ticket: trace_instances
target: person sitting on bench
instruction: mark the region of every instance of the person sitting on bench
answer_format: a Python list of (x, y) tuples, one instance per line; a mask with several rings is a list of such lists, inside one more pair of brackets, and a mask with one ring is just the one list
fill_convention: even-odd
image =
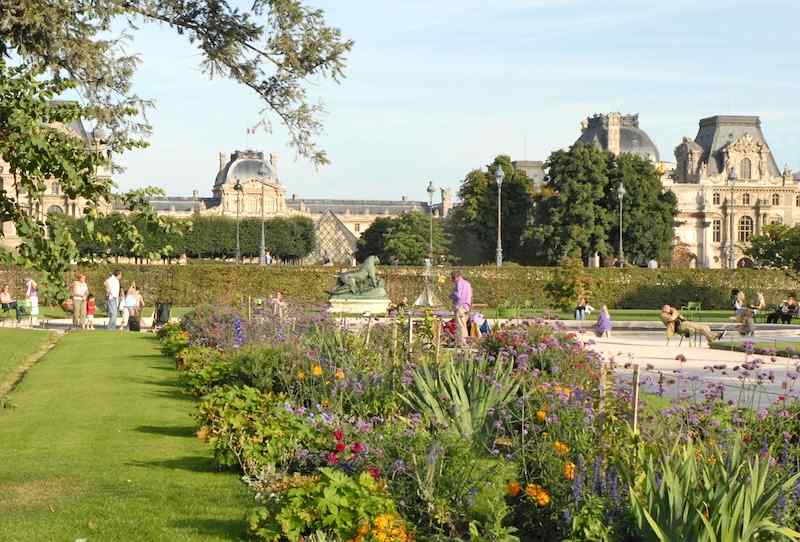
[(790, 324), (792, 318), (798, 315), (800, 308), (794, 296), (789, 296), (780, 306), (776, 307), (775, 311), (767, 316), (767, 323), (777, 324), (779, 319), (784, 324)]
[(13, 309), (15, 312), (17, 321), (18, 319), (19, 321), (23, 312), (21, 307), (16, 300), (13, 299), (10, 293), (8, 285), (4, 285), (0, 291), (0, 308), (6, 312)]

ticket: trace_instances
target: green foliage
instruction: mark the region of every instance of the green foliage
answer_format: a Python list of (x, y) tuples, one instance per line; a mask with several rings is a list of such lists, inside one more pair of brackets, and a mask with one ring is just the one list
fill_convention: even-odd
[(598, 496), (592, 495), (582, 502), (579, 510), (572, 516), (571, 532), (569, 537), (562, 542), (613, 542), (619, 539), (615, 536), (613, 525), (609, 524), (608, 517), (608, 512), (605, 499)]
[(114, 130), (110, 141), (117, 152), (129, 142), (129, 135), (148, 131), (148, 125), (128, 119), (131, 108), (142, 109), (151, 104), (132, 93), (132, 84), (139, 58), (126, 53), (128, 43), (143, 22), (162, 23), (189, 40), (199, 51), (202, 70), (209, 75), (231, 79), (255, 92), (263, 103), (262, 119), (256, 123), (268, 130), (270, 117), (273, 113), (287, 129), (290, 141), (300, 154), (319, 164), (327, 163), (326, 153), (316, 147), (315, 139), (320, 129), (321, 106), (309, 102), (305, 87), (307, 79), (327, 78), (338, 82), (343, 76), (345, 57), (352, 47), (353, 41), (343, 39), (339, 30), (326, 24), (322, 10), (306, 6), (299, 0), (283, 1), (257, 0), (247, 9), (225, 3), (195, 2), (190, 9), (180, 0), (135, 0), (121, 3), (113, 0), (97, 0), (89, 11), (79, 0), (29, 1), (22, 10), (15, 0), (0, 0), (0, 54), (17, 56), (30, 63), (45, 66), (56, 78), (67, 74), (76, 82), (94, 114)]
[(526, 258), (522, 249), (522, 238), (528, 226), (533, 200), (532, 183), (525, 173), (512, 166), (510, 156), (499, 155), (487, 167), (487, 171), (473, 170), (467, 174), (459, 191), (460, 204), (448, 220), (448, 225), (454, 246), (454, 252), (457, 257), (470, 264), (493, 261), (495, 256), (497, 233), (498, 189), (495, 177), (496, 168), (502, 168), (504, 176), (501, 192), (502, 246), (505, 260), (523, 262)]
[(659, 176), (652, 163), (636, 155), (624, 154), (618, 157), (593, 145), (576, 144), (567, 151), (561, 150), (553, 152), (546, 163), (548, 170), (545, 187), (536, 197), (533, 227), (525, 243), (532, 261), (552, 265), (578, 250), (586, 257), (596, 252), (607, 257), (616, 256), (619, 237), (619, 200), (617, 192), (620, 183), (624, 183), (626, 195), (623, 199), (623, 233), (624, 249), (628, 260), (645, 260), (651, 258), (667, 261), (673, 236), (674, 218), (677, 214), (675, 194), (663, 190)]
[(736, 439), (732, 450), (726, 455), (720, 451), (691, 443), (677, 446), (656, 460), (651, 457), (646, 464), (645, 475), (639, 486), (631, 488), (631, 503), (638, 525), (646, 540), (665, 542), (676, 540), (695, 540), (699, 542), (745, 542), (771, 538), (779, 540), (800, 540), (800, 533), (779, 526), (772, 520), (772, 511), (780, 496), (792, 490), (800, 474), (775, 480), (769, 477), (770, 463), (769, 457), (748, 457), (743, 453), (740, 439)]
[[(361, 262), (371, 255), (377, 255), (383, 263), (396, 263), (402, 265), (422, 265), (429, 251), (431, 228), (430, 216), (417, 211), (412, 211), (393, 218), (379, 217), (362, 235), (358, 244), (357, 257)], [(433, 255), (449, 257), (449, 241), (444, 232), (440, 219), (433, 219)]]
[(513, 373), (514, 363), (507, 358), (499, 358), (492, 363), (485, 357), (476, 357), (438, 365), (428, 364), (416, 369), (413, 374), (414, 388), (401, 397), (407, 404), (418, 411), (437, 427), (453, 430), (469, 443), (486, 439), (490, 414), (513, 399), (519, 387), (519, 383)]
[[(359, 528), (368, 533), (374, 523), (394, 522), (404, 534), (406, 530), (398, 520), (392, 499), (369, 474), (365, 473), (351, 477), (339, 471), (328, 468), (320, 468), (316, 479), (305, 480), (297, 486), (282, 492), (264, 497), (262, 505), (250, 515), (250, 530), (261, 539), (271, 541), (286, 539), (292, 542), (302, 540), (304, 536), (314, 534), (319, 531), (332, 533), (342, 540), (353, 539), (359, 532)], [(384, 539), (399, 542), (406, 539), (398, 536)], [(375, 522), (375, 518), (381, 518), (381, 522)]]
[(745, 252), (750, 256), (761, 266), (781, 269), (789, 276), (795, 280), (800, 280), (800, 225), (790, 226), (783, 224), (772, 224), (764, 227), (761, 234), (751, 238), (750, 247)]
[(563, 310), (570, 310), (575, 307), (580, 296), (590, 296), (590, 280), (584, 270), (583, 263), (579, 257), (574, 256), (572, 257), (564, 257), (555, 273), (550, 281), (545, 285), (544, 289), (555, 306)]

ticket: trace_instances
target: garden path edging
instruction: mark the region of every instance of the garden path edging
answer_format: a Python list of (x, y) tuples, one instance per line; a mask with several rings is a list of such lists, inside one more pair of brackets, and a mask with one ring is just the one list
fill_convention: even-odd
[(52, 350), (63, 334), (50, 331), (47, 342), (35, 352), (29, 356), (3, 380), (0, 383), (0, 401), (4, 400), (7, 395), (12, 392), (23, 379), (29, 370), (41, 359)]

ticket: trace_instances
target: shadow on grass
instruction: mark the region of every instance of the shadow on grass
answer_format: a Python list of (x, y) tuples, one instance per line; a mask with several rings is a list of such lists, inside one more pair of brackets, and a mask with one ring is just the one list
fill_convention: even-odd
[(165, 390), (161, 391), (154, 391), (146, 395), (152, 397), (163, 399), (169, 399), (179, 401), (191, 401), (193, 402), (197, 400), (194, 396), (188, 395), (179, 390), (172, 391)]
[(247, 534), (247, 527), (246, 520), (243, 516), (241, 520), (228, 520), (208, 518), (193, 518), (189, 520), (181, 520), (173, 522), (170, 526), (182, 529), (186, 529), (200, 533), (204, 535), (217, 537), (223, 540), (255, 540)]
[(196, 429), (194, 426), (188, 425), (190, 426), (140, 426), (135, 429), (138, 432), (165, 436), (178, 437), (194, 437)]
[(226, 469), (218, 467), (212, 457), (203, 455), (196, 456), (185, 456), (180, 458), (154, 461), (132, 461), (125, 464), (131, 466), (157, 469), (161, 468), (175, 470), (182, 470), (201, 473), (212, 473), (225, 471)]
[(125, 377), (120, 379), (122, 380), (138, 384), (149, 385), (164, 387), (172, 387), (176, 388), (181, 386), (176, 378), (159, 379), (151, 379), (136, 377)]
[(157, 365), (158, 366), (149, 366), (148, 369), (155, 370), (164, 371), (168, 371), (173, 373), (177, 372), (174, 366)]

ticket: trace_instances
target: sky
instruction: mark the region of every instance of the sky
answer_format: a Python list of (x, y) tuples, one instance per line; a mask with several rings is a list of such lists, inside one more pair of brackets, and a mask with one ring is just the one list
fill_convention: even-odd
[(651, 136), (664, 160), (674, 160), (673, 151), (683, 136), (695, 137), (699, 119), (717, 114), (757, 114), (779, 166), (800, 169), (800, 60), (799, 3), (794, 0), (370, 0), (306, 0), (310, 5), (324, 9), (328, 21), (356, 43), (347, 60), (346, 78), (338, 85), (322, 80), (309, 81), (311, 99), (325, 103), (325, 131), (318, 141), (333, 163), (318, 169), (288, 146), (286, 134), (275, 120), (272, 133), (246, 134), (262, 107), (253, 92), (227, 80), (211, 80), (200, 71), (200, 55), (186, 39), (164, 26), (146, 25), (137, 32), (129, 50), (140, 54), (142, 62), (135, 79), (135, 92), (157, 104), (147, 115), (154, 129), (148, 148), (116, 157), (125, 170), (115, 178), (121, 189), (157, 185), (172, 195), (210, 194), (219, 163), (218, 154), (246, 148), (278, 154), (278, 174), (289, 195), (307, 198), (425, 199), (428, 182), (457, 190), (467, 171), (489, 164), (498, 153), (517, 159), (543, 160), (554, 150), (570, 146), (580, 134), (580, 120), (597, 112), (640, 113), (640, 126)]

